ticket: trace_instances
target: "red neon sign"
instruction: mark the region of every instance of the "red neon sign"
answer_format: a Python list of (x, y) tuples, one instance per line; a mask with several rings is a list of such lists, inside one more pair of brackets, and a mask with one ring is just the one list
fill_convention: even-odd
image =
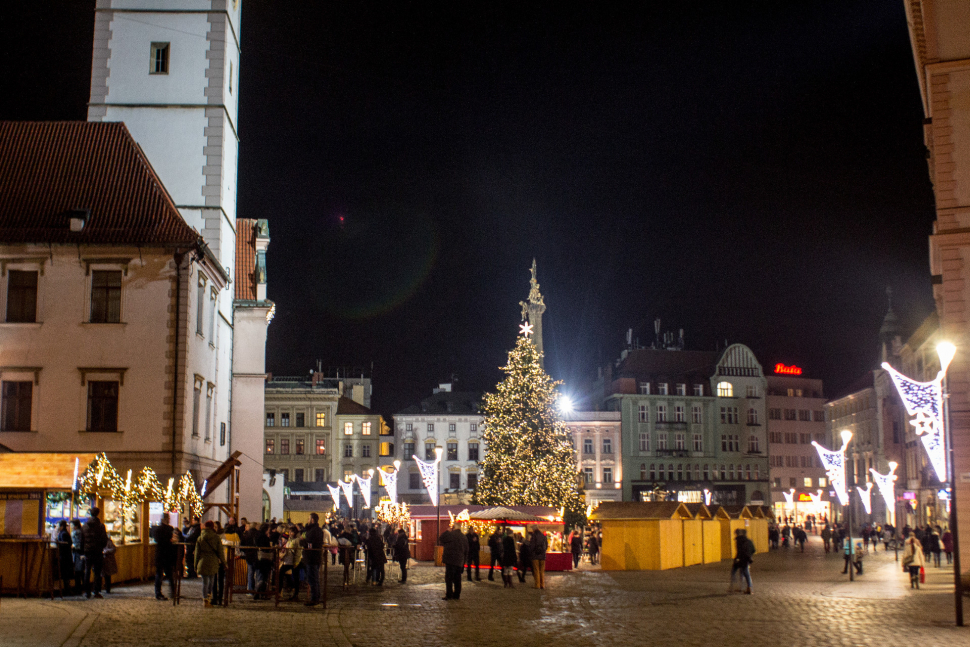
[(802, 375), (802, 368), (794, 365), (788, 366), (782, 363), (778, 363), (775, 365), (774, 372), (777, 374), (798, 375)]

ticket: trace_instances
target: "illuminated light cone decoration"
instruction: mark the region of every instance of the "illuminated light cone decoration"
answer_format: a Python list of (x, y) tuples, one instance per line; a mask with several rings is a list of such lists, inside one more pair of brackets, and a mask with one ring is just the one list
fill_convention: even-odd
[(953, 357), (952, 353), (940, 349), (941, 368), (935, 379), (929, 382), (918, 382), (910, 379), (898, 372), (890, 364), (883, 362), (882, 367), (891, 377), (902, 399), (908, 413), (915, 417), (911, 421), (916, 434), (920, 436), (938, 478), (942, 482), (947, 481), (946, 455), (946, 443), (944, 433), (943, 381), (949, 364)]
[(488, 505), (520, 505), (547, 506), (581, 516), (587, 508), (578, 485), (579, 476), (576, 467), (571, 439), (567, 428), (560, 415), (558, 385), (543, 369), (541, 363), (542, 355), (530, 338), (532, 331), (530, 323), (520, 326), (521, 335), (502, 369), (507, 377), (496, 386), (495, 392), (486, 394), (482, 411), (484, 415), (482, 441), (488, 449), (480, 463), (480, 475), (473, 503)]
[(821, 500), (823, 492), (822, 490), (818, 490), (816, 494), (809, 493), (809, 495), (812, 500), (813, 504), (816, 508), (817, 514), (821, 514), (822, 508), (822, 500)]
[(874, 468), (870, 468), (870, 472), (886, 504), (888, 510), (892, 511), (895, 507), (895, 482), (897, 478), (895, 471), (899, 465), (895, 462), (889, 462), (890, 471), (885, 475), (879, 474)]
[(795, 492), (792, 488), (792, 490), (785, 492), (782, 493), (785, 498), (785, 499), (788, 504), (792, 504), (794, 499), (794, 494)]
[(431, 505), (437, 506), (438, 498), (438, 471), (440, 460), (440, 456), (431, 462), (426, 462), (413, 455), (413, 457), (419, 468), (423, 482), (429, 495), (431, 501)]
[(873, 483), (867, 483), (867, 488), (856, 487), (865, 510), (867, 514), (871, 514), (871, 494)]
[(843, 445), (839, 451), (832, 451), (826, 449), (813, 440), (812, 443), (815, 447), (825, 468), (832, 487), (835, 491), (841, 505), (843, 506), (847, 505), (849, 499), (849, 495), (846, 489), (846, 472), (845, 474), (846, 460), (845, 451), (851, 436), (843, 435)]
[(331, 495), (333, 502), (334, 509), (338, 509), (339, 507), (340, 488), (338, 487), (327, 484), (327, 487)]
[(354, 478), (357, 482), (365, 502), (365, 508), (370, 508), (371, 504), (371, 487), (372, 477), (363, 478), (354, 474)]
[(386, 471), (382, 468), (378, 468), (380, 483), (385, 489), (392, 504), (397, 504), (397, 484), (398, 470), (391, 472)]
[(353, 480), (349, 481), (338, 481), (338, 484), (343, 492), (349, 508), (353, 509), (353, 502), (352, 498), (353, 494)]

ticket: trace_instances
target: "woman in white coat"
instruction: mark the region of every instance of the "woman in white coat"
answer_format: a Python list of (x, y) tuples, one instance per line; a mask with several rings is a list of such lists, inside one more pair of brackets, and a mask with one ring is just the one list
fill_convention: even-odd
[(911, 532), (905, 542), (902, 564), (904, 568), (908, 569), (910, 576), (911, 588), (919, 589), (920, 571), (924, 564), (924, 556), (921, 543), (916, 539), (915, 533)]

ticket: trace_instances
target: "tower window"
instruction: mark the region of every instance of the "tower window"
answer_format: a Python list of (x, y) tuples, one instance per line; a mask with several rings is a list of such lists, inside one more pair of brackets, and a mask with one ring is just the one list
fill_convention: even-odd
[(166, 42), (152, 42), (151, 47), (150, 74), (168, 74), (169, 70), (169, 59), (170, 43)]

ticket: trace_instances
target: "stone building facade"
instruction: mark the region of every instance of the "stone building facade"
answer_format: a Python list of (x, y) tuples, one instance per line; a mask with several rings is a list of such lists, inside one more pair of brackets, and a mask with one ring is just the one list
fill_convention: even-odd
[(577, 471), (582, 474), (586, 503), (594, 508), (602, 501), (621, 501), (623, 493), (623, 480), (621, 414), (617, 411), (573, 411), (562, 415), (571, 437), (573, 445)]

